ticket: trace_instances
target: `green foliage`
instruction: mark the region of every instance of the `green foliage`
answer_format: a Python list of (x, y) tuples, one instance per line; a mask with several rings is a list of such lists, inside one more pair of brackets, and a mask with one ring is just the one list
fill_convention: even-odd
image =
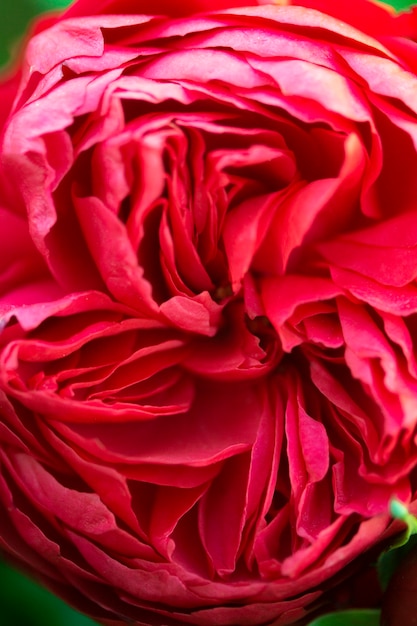
[(0, 0), (0, 66), (6, 63), (14, 47), (23, 34), (29, 22), (38, 14), (47, 10), (58, 9), (66, 6), (71, 2), (68, 0)]
[(71, 0), (32, 0), (32, 3), (37, 6), (37, 11), (44, 11), (49, 10), (60, 9), (69, 5)]
[(380, 611), (372, 609), (365, 609), (361, 610), (349, 610), (332, 613), (319, 617), (309, 624), (309, 626), (379, 626), (380, 620)]
[(405, 545), (384, 552), (379, 558), (377, 568), (378, 566), (378, 574), (381, 586), (384, 591), (387, 587), (389, 582), (394, 572), (411, 549), (417, 546), (417, 535), (412, 535)]
[(1, 626), (96, 626), (94, 622), (72, 609), (66, 604), (44, 589), (26, 577), (21, 575), (5, 563), (0, 560), (0, 620)]
[(389, 0), (384, 0), (386, 4), (389, 4), (398, 10), (403, 10), (408, 8), (414, 4), (416, 4), (416, 2), (415, 1), (405, 0), (393, 0), (387, 1)]
[(383, 590), (387, 588), (390, 578), (403, 559), (411, 549), (417, 546), (417, 518), (410, 514), (405, 506), (397, 500), (392, 500), (390, 507), (390, 511), (393, 518), (400, 520), (406, 525), (405, 531), (398, 536), (388, 550), (380, 555), (377, 566), (379, 579)]

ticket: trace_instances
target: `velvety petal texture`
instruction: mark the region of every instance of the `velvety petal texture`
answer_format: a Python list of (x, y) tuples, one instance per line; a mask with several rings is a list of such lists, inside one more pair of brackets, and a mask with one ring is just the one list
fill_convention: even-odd
[(62, 14), (45, 18), (36, 25), (15, 70), (0, 85), (0, 548), (11, 559), (82, 611), (108, 626), (280, 626), (304, 623), (311, 611), (326, 610), (334, 589), (401, 528), (390, 521), (388, 504), (394, 496), (414, 510), (417, 506), (417, 10), (401, 15), (368, 0), (306, 0), (248, 5), (244, 1), (78, 0)]

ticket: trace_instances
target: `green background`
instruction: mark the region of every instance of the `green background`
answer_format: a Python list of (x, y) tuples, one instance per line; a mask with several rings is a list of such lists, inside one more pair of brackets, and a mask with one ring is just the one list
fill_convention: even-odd
[[(94, 623), (70, 608), (50, 594), (0, 561), (0, 626), (94, 626)], [(69, 4), (68, 0), (0, 0), (0, 66), (6, 63), (16, 43), (32, 18), (43, 11), (62, 8)], [(345, 626), (366, 624), (370, 626), (377, 624), (377, 616), (373, 613), (356, 617), (351, 614), (340, 615), (339, 620), (329, 617), (315, 622), (315, 626), (336, 626), (341, 623)], [(391, 5), (398, 9), (403, 9), (415, 3), (408, 0), (392, 0)], [(343, 0), (334, 0), (338, 2)]]

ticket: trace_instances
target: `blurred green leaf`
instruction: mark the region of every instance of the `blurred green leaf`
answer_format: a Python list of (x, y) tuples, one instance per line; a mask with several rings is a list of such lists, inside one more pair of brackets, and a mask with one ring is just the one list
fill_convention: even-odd
[(1, 626), (96, 626), (94, 622), (71, 608), (65, 603), (29, 579), (10, 567), (4, 562), (0, 561), (0, 620)]
[(16, 571), (4, 562), (0, 561), (0, 605), (1, 609), (0, 618), (1, 626), (46, 626), (50, 625), (57, 626), (95, 626), (95, 622), (85, 617), (25, 576)]
[(42, 11), (58, 9), (64, 8), (70, 4), (70, 0), (32, 0), (32, 3), (38, 7), (38, 11)]
[(47, 10), (60, 9), (70, 4), (70, 0), (0, 0), (0, 66), (5, 64), (8, 60), (16, 43), (24, 33), (29, 22), (38, 14)]
[(361, 610), (349, 610), (332, 613), (319, 617), (312, 622), (307, 626), (379, 626), (380, 620), (380, 611), (372, 609), (365, 609)]
[(385, 4), (389, 4), (398, 10), (401, 10), (406, 9), (416, 4), (415, 0), (412, 1), (408, 0), (385, 0)]
[(411, 549), (417, 546), (417, 535), (413, 535), (406, 544), (398, 548), (389, 550), (381, 554), (378, 560), (377, 568), (378, 570), (378, 575), (382, 589), (386, 590), (389, 582), (396, 569)]
[(384, 552), (380, 556), (377, 564), (378, 574), (382, 589), (385, 590), (394, 572), (408, 552), (417, 545), (417, 518), (412, 515), (402, 503), (394, 499), (391, 503), (390, 508), (393, 518), (403, 521), (406, 526), (404, 532), (397, 536), (390, 547)]

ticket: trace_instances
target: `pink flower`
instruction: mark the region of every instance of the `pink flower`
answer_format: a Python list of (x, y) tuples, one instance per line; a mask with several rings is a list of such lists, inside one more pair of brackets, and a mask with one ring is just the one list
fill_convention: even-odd
[(66, 13), (40, 22), (26, 47), (16, 74), (1, 85), (0, 256), (0, 414), (0, 547), (13, 559), (81, 610), (107, 625), (277, 626), (297, 622), (323, 601), (321, 596), (351, 570), (357, 558), (393, 533), (387, 506), (393, 496), (415, 509), (417, 410), (417, 75), (416, 12), (398, 16), (365, 0), (302, 0), (302, 6), (244, 6), (240, 0), (154, 0), (78, 0)]

